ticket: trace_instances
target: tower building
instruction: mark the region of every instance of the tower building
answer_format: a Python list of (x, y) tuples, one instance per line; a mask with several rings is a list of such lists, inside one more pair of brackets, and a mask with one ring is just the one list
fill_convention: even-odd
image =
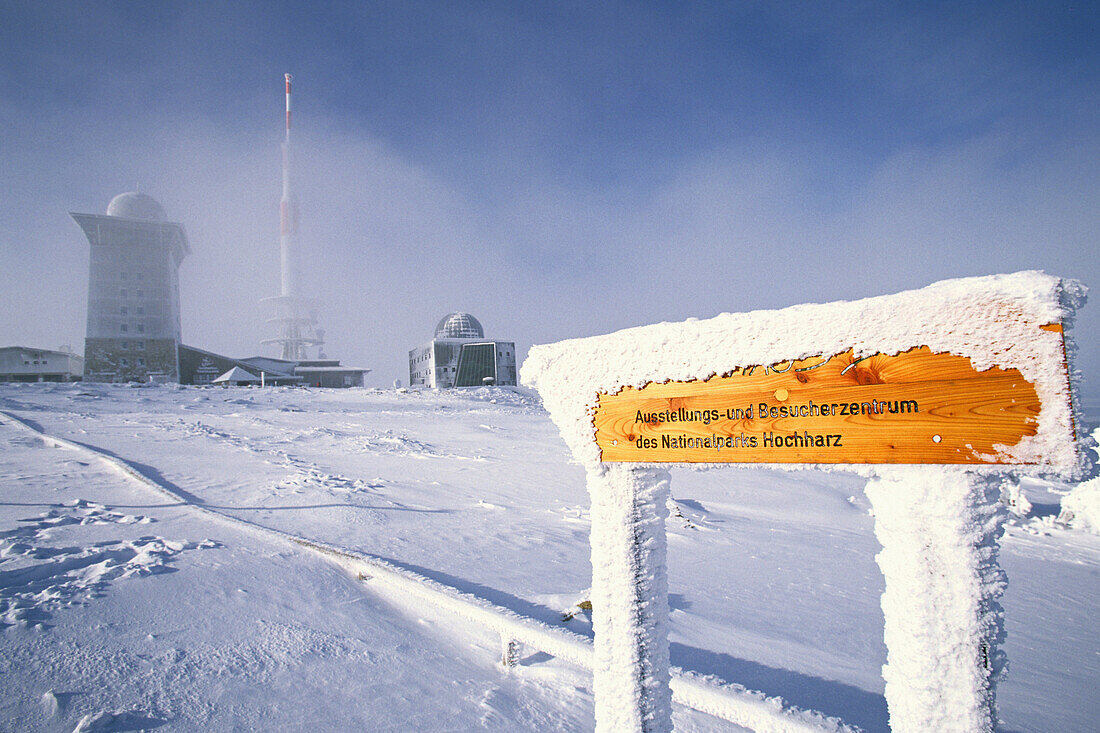
[(70, 213), (82, 229), (90, 245), (89, 281), (84, 374), (85, 382), (179, 381), (178, 348), (181, 338), (180, 303), (178, 267), (191, 250), (182, 224), (168, 221), (162, 206), (150, 196), (135, 191), (117, 195), (109, 204), (105, 215)]
[(281, 276), (280, 295), (262, 299), (274, 307), (274, 317), (267, 321), (277, 325), (279, 336), (261, 341), (264, 345), (273, 344), (280, 346), (282, 360), (297, 361), (309, 359), (306, 348), (315, 345), (318, 349), (318, 358), (323, 359), (324, 332), (317, 328), (317, 310), (320, 304), (316, 299), (304, 297), (298, 291), (297, 279), (298, 235), (298, 208), (296, 199), (292, 191), (290, 171), (291, 89), (292, 76), (285, 73), (286, 115), (285, 137), (282, 146), (282, 197), (280, 203), (280, 252)]
[(431, 388), (443, 388), (494, 385), (516, 385), (516, 359), (514, 342), (485, 339), (482, 325), (474, 316), (463, 312), (454, 312), (443, 317), (437, 325), (433, 340), (409, 352), (410, 386), (423, 386)]

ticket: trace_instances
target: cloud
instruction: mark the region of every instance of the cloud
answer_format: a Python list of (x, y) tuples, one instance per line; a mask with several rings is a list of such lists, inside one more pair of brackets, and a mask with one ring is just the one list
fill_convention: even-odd
[[(189, 6), (172, 6), (154, 27), (148, 18), (122, 26), (149, 31), (113, 47), (110, 34), (90, 45), (90, 62), (53, 44), (32, 43), (5, 84), (0, 145), (10, 192), (0, 202), (0, 310), (0, 343), (83, 343), (88, 246), (66, 211), (102, 212), (113, 195), (137, 187), (157, 198), (189, 232), (193, 252), (181, 269), (184, 338), (193, 345), (235, 355), (255, 354), (272, 329), (261, 299), (277, 291), (282, 71), (302, 72), (301, 103), (296, 104), (294, 183), (301, 205), (302, 281), (325, 303), (321, 316), (333, 357), (376, 370), (375, 384), (407, 377), (407, 350), (428, 339), (439, 316), (456, 309), (473, 312), (495, 338), (514, 339), (519, 347), (652, 322), (887, 293), (950, 277), (1032, 268), (1100, 283), (1094, 243), (1098, 222), (1096, 86), (1077, 36), (1044, 14), (1035, 28), (1060, 28), (1070, 43), (1037, 42), (1016, 8), (997, 21), (965, 8), (952, 14), (882, 10), (875, 5), (836, 15), (753, 7), (737, 12), (608, 14), (591, 27), (569, 17), (492, 8), (458, 23), (440, 16), (424, 26), (374, 10), (340, 11), (340, 33), (331, 18), (304, 18), (296, 34), (267, 19), (261, 32), (247, 31), (251, 10), (220, 11), (207, 34)], [(1098, 319), (1085, 309), (1079, 330), (1085, 364), (1099, 363)], [(43, 59), (58, 83), (33, 75), (34, 59)], [(479, 46), (463, 30), (475, 26), (484, 37), (506, 34)], [(379, 51), (367, 41), (399, 28), (413, 35), (389, 35)], [(82, 36), (72, 29), (50, 37), (78, 44)], [(333, 45), (310, 52), (325, 37)]]

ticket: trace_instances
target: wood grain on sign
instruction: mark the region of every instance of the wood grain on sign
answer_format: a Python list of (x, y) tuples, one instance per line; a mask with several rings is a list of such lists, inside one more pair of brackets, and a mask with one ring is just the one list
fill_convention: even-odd
[(595, 415), (596, 438), (604, 462), (647, 462), (976, 464), (1015, 462), (997, 446), (1013, 446), (1036, 432), (1040, 402), (1034, 386), (1013, 369), (974, 370), (968, 358), (918, 347), (903, 353), (855, 359), (852, 352), (742, 369), (703, 381), (651, 383), (639, 389), (628, 387), (613, 395), (600, 394)]

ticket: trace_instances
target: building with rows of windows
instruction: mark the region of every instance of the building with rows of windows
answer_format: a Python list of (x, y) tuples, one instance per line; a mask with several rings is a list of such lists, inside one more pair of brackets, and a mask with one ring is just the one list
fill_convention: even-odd
[(179, 381), (179, 349), (181, 334), (178, 267), (191, 250), (182, 224), (168, 221), (162, 206), (147, 194), (128, 192), (116, 196), (109, 204), (105, 215), (71, 213), (81, 227), (90, 245), (89, 283), (84, 375), (85, 381), (106, 382), (147, 381)]

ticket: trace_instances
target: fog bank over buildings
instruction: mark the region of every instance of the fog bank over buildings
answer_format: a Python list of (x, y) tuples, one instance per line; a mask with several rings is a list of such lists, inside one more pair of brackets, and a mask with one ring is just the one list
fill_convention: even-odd
[[(67, 212), (101, 212), (119, 191), (148, 192), (185, 228), (191, 251), (179, 268), (182, 333), (204, 335), (198, 346), (221, 354), (250, 355), (273, 313), (259, 301), (278, 292), (282, 73), (295, 73), (295, 188), (299, 202), (302, 287), (320, 300), (327, 353), (374, 370), (367, 384), (408, 378), (408, 351), (431, 336), (428, 326), (452, 310), (475, 314), (493, 334), (514, 341), (520, 364), (529, 345), (653, 322), (882, 294), (955, 277), (1035, 268), (1100, 284), (1094, 232), (1100, 231), (1100, 57), (1088, 30), (1096, 25), (1097, 9), (1060, 7), (813, 9), (703, 7), (687, 11), (645, 6), (585, 8), (569, 18), (524, 7), (374, 6), (317, 13), (282, 3), (216, 8), (173, 3), (139, 6), (107, 4), (54, 11), (48, 3), (9, 8), (0, 39), (5, 196), (0, 203), (0, 313), (0, 344), (50, 348), (83, 342), (87, 313), (88, 242)], [(1085, 306), (1076, 330), (1087, 391), (1099, 395), (1100, 307)]]

